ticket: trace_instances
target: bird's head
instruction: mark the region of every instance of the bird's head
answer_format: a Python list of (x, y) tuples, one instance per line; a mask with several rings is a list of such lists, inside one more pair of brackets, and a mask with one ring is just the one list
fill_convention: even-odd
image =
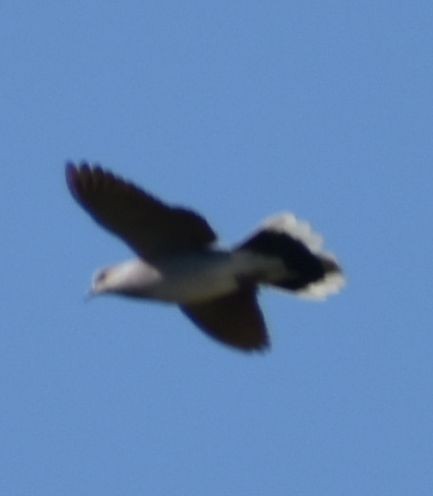
[(161, 277), (159, 273), (156, 269), (139, 259), (125, 261), (115, 266), (106, 267), (97, 271), (93, 277), (89, 296), (94, 296), (102, 294), (115, 294), (127, 296), (144, 296), (146, 293), (146, 289), (156, 283)]
[(118, 281), (118, 276), (115, 270), (113, 270), (113, 267), (106, 267), (95, 272), (92, 278), (91, 287), (89, 291), (89, 296), (94, 296), (105, 293), (116, 292), (116, 289)]

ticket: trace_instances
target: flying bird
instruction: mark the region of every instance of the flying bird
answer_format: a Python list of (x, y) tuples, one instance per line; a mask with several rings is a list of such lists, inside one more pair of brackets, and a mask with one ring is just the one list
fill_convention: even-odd
[(251, 236), (231, 249), (224, 249), (216, 245), (217, 236), (206, 220), (194, 211), (165, 203), (131, 183), (96, 165), (83, 162), (78, 165), (71, 163), (66, 164), (66, 181), (71, 194), (96, 222), (122, 239), (139, 257), (98, 271), (92, 281), (91, 293), (95, 295), (107, 293), (177, 304), (183, 313), (208, 335), (225, 344), (246, 351), (260, 351), (269, 347), (268, 331), (257, 299), (258, 287), (268, 286), (292, 292), (297, 295), (321, 300), (340, 290), (345, 282), (343, 273), (334, 256), (323, 251), (321, 237), (313, 232), (309, 225), (287, 212), (269, 218)]

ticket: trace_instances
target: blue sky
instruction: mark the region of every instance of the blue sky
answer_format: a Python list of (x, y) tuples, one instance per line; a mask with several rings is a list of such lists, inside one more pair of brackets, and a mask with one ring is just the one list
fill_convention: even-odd
[[(19, 2), (3, 1), (0, 6), (0, 125), (2, 260), (0, 352), (0, 493), (11, 495), (235, 495), (431, 495), (433, 491), (433, 321), (432, 317), (433, 115), (433, 4), (429, 1), (212, 2), (132, 1)], [(279, 292), (264, 291), (260, 298), (272, 334), (273, 350), (265, 355), (243, 355), (212, 342), (172, 307), (105, 297), (86, 304), (83, 298), (95, 269), (132, 256), (125, 245), (96, 226), (71, 199), (63, 179), (66, 159), (97, 161), (171, 202), (193, 207), (205, 215), (227, 246), (244, 238), (264, 217), (286, 209), (310, 221), (345, 267), (350, 282), (344, 292), (323, 304), (305, 302)]]

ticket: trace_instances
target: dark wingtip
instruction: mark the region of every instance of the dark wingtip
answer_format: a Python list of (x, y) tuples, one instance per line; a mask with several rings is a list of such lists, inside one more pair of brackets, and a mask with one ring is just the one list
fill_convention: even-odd
[(83, 188), (83, 182), (88, 175), (91, 171), (91, 167), (87, 161), (81, 161), (78, 165), (72, 161), (67, 161), (65, 167), (65, 172), (66, 182), (69, 189), (72, 195), (77, 199), (79, 195), (79, 191)]
[(77, 168), (75, 164), (71, 161), (67, 161), (65, 167), (65, 172), (66, 182), (68, 187), (70, 191), (74, 194), (75, 187), (74, 187), (77, 174)]
[(65, 172), (66, 180), (70, 190), (73, 192), (75, 191), (81, 178), (85, 178), (93, 172), (91, 171), (103, 172), (99, 165), (92, 166), (88, 161), (82, 160), (78, 164), (72, 161), (67, 161), (65, 167)]
[(76, 166), (74, 162), (72, 161), (66, 161), (65, 167), (66, 175), (69, 175), (72, 170), (76, 168)]
[(235, 349), (248, 354), (252, 354), (265, 355), (271, 352), (271, 346), (269, 341), (267, 341), (262, 343), (254, 345), (255, 346), (243, 347), (235, 346)]

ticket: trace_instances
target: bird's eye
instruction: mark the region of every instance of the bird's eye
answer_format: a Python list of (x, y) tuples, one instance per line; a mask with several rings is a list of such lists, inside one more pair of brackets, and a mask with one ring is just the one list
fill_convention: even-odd
[(106, 275), (107, 275), (106, 271), (103, 271), (101, 272), (97, 275), (96, 282), (102, 282), (106, 279)]

